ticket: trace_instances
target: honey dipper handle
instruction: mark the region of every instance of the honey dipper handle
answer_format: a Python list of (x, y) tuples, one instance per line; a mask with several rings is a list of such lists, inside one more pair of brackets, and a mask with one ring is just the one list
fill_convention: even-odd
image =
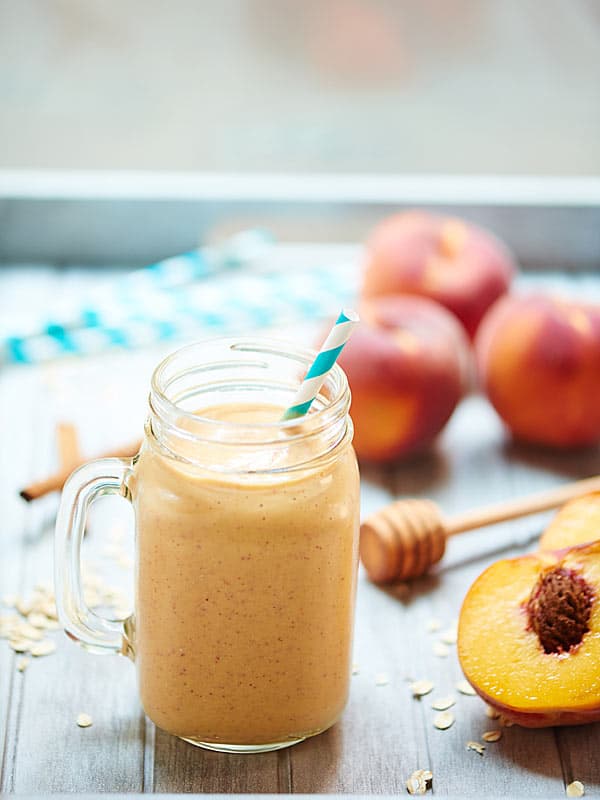
[(595, 491), (600, 491), (600, 475), (561, 486), (512, 501), (507, 501), (480, 509), (459, 514), (445, 520), (444, 524), (447, 536), (451, 536), (465, 531), (540, 512), (557, 507), (571, 499)]

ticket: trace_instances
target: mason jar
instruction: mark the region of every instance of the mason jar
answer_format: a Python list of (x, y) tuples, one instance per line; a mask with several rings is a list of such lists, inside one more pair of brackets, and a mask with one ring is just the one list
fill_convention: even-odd
[[(359, 510), (359, 474), (353, 449), (349, 387), (342, 369), (333, 367), (309, 413), (299, 419), (281, 419), (316, 352), (275, 341), (238, 337), (190, 345), (169, 356), (153, 371), (143, 445), (134, 459), (99, 459), (74, 471), (64, 488), (56, 531), (56, 593), (60, 619), (69, 635), (94, 652), (123, 653), (135, 662), (142, 707), (155, 725), (194, 744), (220, 751), (253, 752), (282, 748), (328, 729), (340, 717), (348, 697), (358, 554)], [(134, 614), (123, 622), (103, 618), (85, 605), (81, 586), (80, 551), (89, 504), (105, 494), (119, 494), (134, 505), (136, 534)]]

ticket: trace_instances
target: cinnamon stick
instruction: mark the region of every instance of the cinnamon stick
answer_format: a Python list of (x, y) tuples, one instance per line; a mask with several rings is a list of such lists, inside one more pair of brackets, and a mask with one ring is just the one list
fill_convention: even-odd
[(59, 465), (65, 469), (69, 468), (74, 469), (75, 465), (81, 461), (82, 457), (80, 449), (78, 436), (76, 428), (72, 423), (64, 422), (59, 422), (56, 427), (56, 440)]
[[(60, 491), (73, 470), (92, 459), (82, 457), (80, 454), (74, 463), (64, 465), (62, 462), (58, 471), (44, 479), (31, 484), (20, 491), (20, 496), (28, 502), (39, 498), (53, 491)], [(138, 451), (141, 445), (141, 440), (121, 447), (113, 449), (95, 457), (98, 458), (108, 458), (112, 457), (125, 458), (134, 456)]]

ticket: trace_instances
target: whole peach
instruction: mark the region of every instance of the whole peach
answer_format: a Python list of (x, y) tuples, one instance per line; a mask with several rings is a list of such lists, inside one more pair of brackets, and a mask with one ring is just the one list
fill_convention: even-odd
[(425, 296), (437, 301), (454, 313), (462, 322), (470, 337), (474, 336), (479, 323), (486, 311), (508, 288), (515, 272), (514, 260), (506, 247), (489, 232), (458, 218), (444, 217), (421, 211), (398, 213), (382, 221), (374, 230), (368, 242), (363, 289), (363, 296), (368, 297), (398, 293), (407, 293)]
[(592, 445), (600, 440), (600, 307), (541, 294), (511, 296), (501, 299), (490, 311), (482, 323), (475, 342), (478, 367), (483, 388), (494, 407), (516, 438), (533, 443), (559, 447)]
[(447, 422), (464, 391), (468, 369), (469, 346), (461, 326), (447, 310), (430, 300), (414, 296), (391, 296), (364, 302), (360, 309), (361, 323), (340, 356), (339, 362), (347, 374), (352, 392), (351, 414), (355, 427), (354, 446), (360, 458), (375, 462), (388, 462), (427, 448)]

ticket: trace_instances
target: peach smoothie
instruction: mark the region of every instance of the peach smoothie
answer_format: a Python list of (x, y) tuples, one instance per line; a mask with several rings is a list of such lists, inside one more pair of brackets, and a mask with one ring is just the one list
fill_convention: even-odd
[[(285, 447), (273, 455), (261, 451), (256, 458), (273, 458), (269, 469), (252, 473), (252, 458), (229, 448), (229, 471), (212, 470), (168, 454), (149, 436), (139, 456), (131, 488), (137, 522), (135, 657), (142, 704), (147, 714), (159, 727), (196, 743), (235, 745), (287, 744), (327, 729), (339, 718), (348, 696), (358, 549), (358, 468), (348, 436), (338, 444), (333, 458), (314, 457), (312, 439), (294, 444), (293, 468), (289, 468)], [(202, 409), (201, 415), (228, 423), (277, 421), (283, 409), (269, 405), (242, 403)], [(193, 440), (182, 446), (194, 449)], [(307, 450), (299, 459), (298, 447)]]

